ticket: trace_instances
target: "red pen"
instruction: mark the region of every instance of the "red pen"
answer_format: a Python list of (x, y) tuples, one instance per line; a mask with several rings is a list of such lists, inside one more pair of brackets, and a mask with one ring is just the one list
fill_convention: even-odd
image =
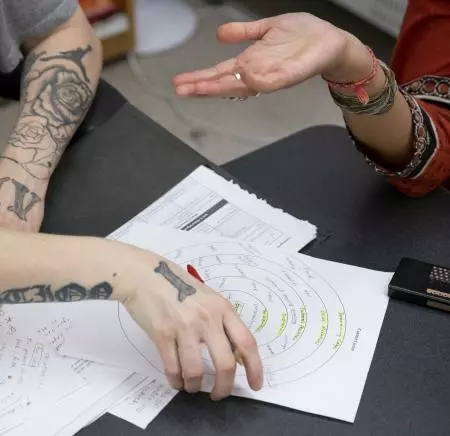
[(204, 283), (204, 280), (203, 280), (198, 272), (192, 265), (188, 264), (187, 267), (187, 272), (192, 276), (198, 280), (202, 283)]
[[(204, 283), (204, 281), (201, 277), (197, 270), (196, 270), (194, 266), (193, 266), (189, 264), (187, 266), (187, 272), (202, 283)], [(243, 365), (243, 360), (239, 353), (235, 348), (231, 341), (230, 342), (230, 343), (233, 353), (238, 364)]]

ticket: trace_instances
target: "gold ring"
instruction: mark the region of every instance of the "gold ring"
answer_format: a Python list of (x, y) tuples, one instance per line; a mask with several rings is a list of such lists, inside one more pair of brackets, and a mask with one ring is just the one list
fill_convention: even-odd
[(236, 79), (240, 81), (241, 79), (242, 81), (241, 74), (239, 72), (235, 72), (234, 75)]

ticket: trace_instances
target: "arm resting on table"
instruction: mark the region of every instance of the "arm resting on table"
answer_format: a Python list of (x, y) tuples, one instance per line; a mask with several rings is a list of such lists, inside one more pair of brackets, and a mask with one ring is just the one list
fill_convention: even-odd
[(56, 236), (36, 233), (32, 234), (8, 229), (0, 229), (0, 304), (44, 303), (51, 302), (74, 302), (83, 300), (118, 299), (120, 294), (119, 290), (123, 277), (124, 268), (121, 264), (122, 251), (128, 248), (115, 242), (99, 238), (87, 237)]

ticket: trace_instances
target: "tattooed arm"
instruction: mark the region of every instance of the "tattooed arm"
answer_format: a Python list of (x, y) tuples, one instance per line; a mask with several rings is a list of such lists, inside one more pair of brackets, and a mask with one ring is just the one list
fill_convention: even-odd
[(33, 234), (0, 228), (0, 305), (63, 302), (71, 303), (88, 300), (120, 300), (138, 324), (154, 341), (160, 353), (168, 380), (172, 387), (190, 392), (200, 391), (204, 369), (200, 346), (206, 344), (216, 370), (215, 385), (211, 395), (217, 400), (229, 395), (233, 389), (236, 366), (235, 351), (244, 364), (249, 384), (253, 389), (260, 389), (263, 381), (262, 366), (255, 340), (234, 310), (233, 305), (218, 293), (194, 278), (177, 265), (151, 252), (118, 242), (100, 238)]
[(22, 76), (20, 113), (3, 152), (0, 156), (0, 225), (17, 229), (37, 231), (42, 220), (45, 195), (49, 180), (62, 154), (87, 112), (93, 99), (101, 72), (102, 58), (101, 45), (81, 10), (81, 8), (63, 25), (41, 39), (27, 42), (24, 47), (26, 55)]

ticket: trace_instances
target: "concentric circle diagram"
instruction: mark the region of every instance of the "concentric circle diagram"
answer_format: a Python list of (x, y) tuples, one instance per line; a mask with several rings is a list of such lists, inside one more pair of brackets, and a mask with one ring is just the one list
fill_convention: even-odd
[[(256, 248), (250, 244), (235, 242), (219, 242), (219, 243), (188, 246), (164, 255), (169, 259), (185, 267), (189, 263), (196, 268), (207, 285), (219, 292), (232, 303), (236, 311), (256, 338), (264, 366), (266, 383), (273, 386), (291, 382), (312, 374), (328, 363), (339, 350), (345, 338), (346, 326), (346, 318), (345, 309), (336, 291), (322, 278), (298, 257), (280, 254), (273, 258), (266, 257)], [(210, 374), (214, 373), (212, 361), (206, 351), (203, 358)], [(161, 361), (152, 357), (150, 363), (161, 372), (164, 372)], [(237, 371), (237, 377), (245, 377), (245, 370), (240, 366)], [(132, 342), (133, 335), (124, 331), (125, 336)], [(150, 353), (156, 357), (158, 353)]]

